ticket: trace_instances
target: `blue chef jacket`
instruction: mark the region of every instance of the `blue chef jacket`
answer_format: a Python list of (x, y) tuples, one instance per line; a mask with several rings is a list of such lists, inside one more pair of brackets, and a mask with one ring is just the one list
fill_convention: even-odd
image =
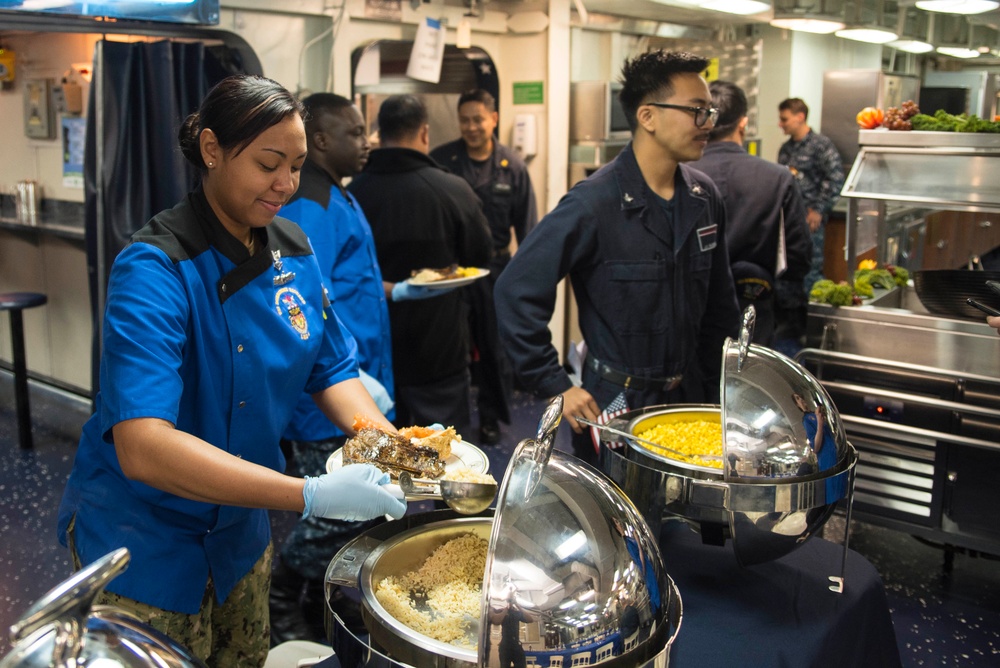
[(322, 279), (307, 238), (298, 227), (278, 217), (258, 238), (264, 244), (252, 258), (240, 242), (226, 232), (199, 189), (171, 210), (160, 213), (137, 233), (115, 261), (109, 282), (100, 385), (95, 414), (86, 423), (59, 512), (59, 540), (66, 545), (68, 524), (75, 515), (74, 543), (84, 565), (123, 545), (132, 552), (131, 567), (108, 584), (108, 591), (165, 609), (190, 614), (198, 612), (210, 573), (220, 604), (260, 557), (270, 541), (269, 519), (265, 510), (218, 505), (185, 499), (124, 477), (114, 450), (112, 426), (132, 418), (160, 418), (232, 454), (280, 472), (285, 463), (278, 444), (303, 390), (313, 393), (357, 375), (354, 338), (339, 324), (324, 298)]
[[(392, 398), (394, 394), (391, 352), (391, 337), (387, 301), (377, 260), (374, 241), (369, 223), (353, 195), (341, 189), (326, 172), (307, 159), (303, 167), (300, 187), (295, 196), (281, 211), (282, 216), (298, 223), (311, 241), (333, 308), (357, 341), (359, 367), (383, 385)], [(320, 441), (344, 434), (321, 412), (307, 393), (300, 400), (293, 419), (284, 436), (288, 439), (303, 441)], [(394, 414), (392, 410), (386, 417), (392, 421)]]

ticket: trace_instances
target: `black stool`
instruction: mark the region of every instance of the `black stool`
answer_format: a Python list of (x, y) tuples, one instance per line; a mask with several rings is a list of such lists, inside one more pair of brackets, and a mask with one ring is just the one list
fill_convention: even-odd
[(43, 305), (48, 301), (45, 294), (26, 292), (14, 292), (10, 293), (0, 293), (0, 310), (10, 311), (10, 316), (16, 408), (21, 449), (29, 449), (33, 448), (24, 340), (22, 310)]

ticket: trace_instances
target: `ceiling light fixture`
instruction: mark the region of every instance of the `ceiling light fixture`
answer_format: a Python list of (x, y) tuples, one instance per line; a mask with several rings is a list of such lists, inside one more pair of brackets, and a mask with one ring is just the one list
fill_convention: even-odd
[(898, 36), (896, 33), (885, 28), (860, 26), (842, 29), (835, 32), (836, 37), (874, 44), (885, 44), (897, 40)]
[(702, 9), (741, 15), (750, 15), (768, 11), (771, 9), (770, 3), (757, 0), (710, 0), (700, 5)]
[(770, 22), (771, 26), (783, 29), (816, 34), (830, 34), (846, 27), (838, 14), (825, 11), (826, 1), (822, 0), (814, 1), (807, 7), (801, 5), (795, 0), (775, 0), (774, 17)]
[(926, 11), (954, 14), (964, 14), (969, 15), (982, 13), (996, 9), (1000, 6), (1000, 2), (992, 0), (919, 0), (915, 3), (917, 8)]
[(937, 53), (957, 58), (967, 59), (976, 58), (982, 54), (977, 50), (964, 47), (953, 47), (943, 46), (936, 49)]
[(886, 45), (901, 51), (917, 54), (928, 53), (934, 51), (935, 47), (931, 43), (913, 39), (902, 39), (890, 42)]
[(897, 40), (900, 34), (885, 24), (885, 7), (883, 3), (863, 0), (859, 0), (851, 5), (845, 13), (846, 28), (836, 31), (835, 35), (845, 39), (874, 44), (883, 44)]

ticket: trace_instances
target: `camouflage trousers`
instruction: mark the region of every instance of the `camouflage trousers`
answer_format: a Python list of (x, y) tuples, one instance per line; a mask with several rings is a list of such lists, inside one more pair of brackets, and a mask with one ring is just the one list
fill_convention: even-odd
[[(380, 518), (366, 521), (345, 521), (314, 517), (310, 517), (297, 522), (280, 548), (279, 553), (282, 563), (307, 580), (322, 581), (327, 567), (331, 559), (344, 545), (364, 531), (384, 521)], [(330, 455), (344, 444), (347, 438), (342, 436), (319, 441), (282, 440), (283, 449), (290, 455), (290, 462), (286, 474), (299, 477), (320, 475), (326, 472), (326, 462)]]
[[(259, 667), (265, 663), (270, 645), (270, 632), (268, 603), (273, 545), (269, 545), (248, 574), (239, 581), (221, 605), (217, 603), (213, 581), (210, 575), (199, 612), (191, 614), (169, 611), (103, 590), (94, 604), (111, 606), (130, 613), (188, 649), (210, 668)], [(75, 570), (82, 567), (73, 540), (73, 520), (68, 529), (69, 543)]]

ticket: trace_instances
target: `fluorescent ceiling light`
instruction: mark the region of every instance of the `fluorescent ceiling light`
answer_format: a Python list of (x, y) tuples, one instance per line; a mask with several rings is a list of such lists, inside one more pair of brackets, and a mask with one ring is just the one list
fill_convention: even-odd
[(978, 14), (993, 10), (1000, 7), (1000, 2), (992, 0), (919, 0), (915, 3), (917, 8), (927, 11), (957, 14)]
[(877, 28), (856, 27), (836, 31), (835, 35), (842, 38), (869, 43), (878, 44), (884, 44), (896, 40), (898, 36), (896, 33), (885, 29)]
[(770, 10), (771, 6), (769, 3), (756, 0), (710, 0), (701, 4), (701, 8), (716, 11), (740, 15), (749, 15), (764, 12)]
[(905, 39), (890, 42), (886, 45), (898, 50), (916, 54), (927, 53), (933, 51), (935, 47), (929, 43), (917, 40)]
[(823, 19), (800, 17), (788, 17), (784, 18), (776, 18), (770, 21), (770, 25), (779, 28), (797, 31), (819, 34), (829, 34), (844, 28), (845, 24), (841, 22), (827, 19)]
[(980, 52), (977, 50), (971, 49), (964, 47), (939, 47), (935, 50), (941, 54), (957, 58), (961, 58), (965, 59), (976, 58), (980, 56)]

